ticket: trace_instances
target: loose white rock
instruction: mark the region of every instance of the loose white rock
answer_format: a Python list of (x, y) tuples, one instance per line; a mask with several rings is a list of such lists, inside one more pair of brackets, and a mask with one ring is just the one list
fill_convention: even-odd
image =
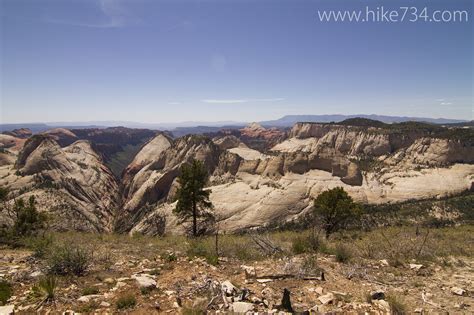
[(136, 280), (140, 288), (152, 288), (156, 287), (157, 283), (156, 282), (152, 277), (151, 275), (145, 274), (142, 274), (138, 275), (133, 275), (132, 278)]
[(257, 282), (262, 283), (266, 283), (271, 282), (274, 280), (270, 279), (257, 279)]
[(318, 299), (323, 305), (331, 303), (333, 303), (335, 299), (335, 297), (333, 293), (328, 293), (328, 294), (320, 296)]
[(7, 315), (14, 314), (14, 305), (8, 305), (4, 306), (0, 306), (0, 315)]
[(421, 269), (424, 266), (421, 264), (409, 264), (410, 269), (413, 270), (417, 271)]
[(34, 272), (33, 272), (29, 275), (31, 279), (32, 278), (37, 278), (43, 275), (44, 274), (40, 271), (36, 271)]
[(231, 304), (230, 310), (236, 313), (246, 313), (254, 310), (254, 305), (251, 303), (245, 302), (235, 302)]
[(464, 289), (457, 287), (452, 287), (451, 290), (451, 292), (455, 295), (463, 296), (464, 295), (466, 291)]
[(229, 280), (227, 280), (221, 283), (221, 288), (224, 293), (229, 296), (232, 295), (236, 294), (238, 290), (237, 289)]

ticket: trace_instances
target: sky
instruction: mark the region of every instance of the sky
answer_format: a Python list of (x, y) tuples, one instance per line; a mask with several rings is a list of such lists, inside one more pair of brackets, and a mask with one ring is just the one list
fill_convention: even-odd
[[(0, 0), (1, 35), (0, 102), (0, 123), (119, 120), (150, 123), (190, 121), (255, 121), (273, 119), (286, 115), (305, 114), (373, 114), (473, 120), (473, 1), (448, 0), (444, 1), (300, 0), (155, 0)], [(469, 21), (440, 23), (420, 22), (324, 22), (319, 20), (318, 10), (365, 10), (365, 6), (392, 8), (415, 5), (420, 10), (467, 10)]]

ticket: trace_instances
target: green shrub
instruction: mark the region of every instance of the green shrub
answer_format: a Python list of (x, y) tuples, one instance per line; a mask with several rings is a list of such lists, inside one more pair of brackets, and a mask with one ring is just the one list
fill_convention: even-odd
[(219, 261), (218, 260), (218, 256), (214, 254), (215, 255), (212, 255), (206, 256), (206, 262), (209, 264), (214, 266), (218, 265)]
[(40, 230), (45, 228), (46, 219), (46, 215), (43, 213), (39, 213), (36, 208), (36, 202), (34, 196), (30, 196), (27, 205), (22, 198), (16, 200), (13, 207), (13, 211), (15, 214), (15, 221), (12, 229), (15, 235), (20, 236), (28, 236), (35, 235)]
[(338, 244), (335, 248), (335, 254), (337, 263), (338, 262), (344, 263), (348, 262), (351, 258), (352, 257), (352, 253), (348, 247), (342, 244)]
[(76, 312), (80, 314), (95, 314), (94, 311), (100, 307), (100, 304), (96, 301), (90, 301), (90, 302), (80, 306), (76, 309)]
[(153, 275), (157, 276), (161, 274), (161, 273), (160, 269), (156, 268), (152, 270), (148, 273), (151, 275)]
[(85, 287), (82, 291), (82, 295), (94, 295), (99, 293), (99, 289), (96, 287)]
[(403, 315), (408, 313), (407, 310), (407, 308), (402, 300), (398, 297), (394, 295), (388, 295), (386, 299), (390, 306), (392, 315)]
[(116, 304), (117, 309), (120, 309), (118, 310), (133, 308), (136, 304), (136, 298), (132, 294), (128, 294), (122, 296), (117, 299)]
[(315, 233), (309, 233), (307, 234), (297, 235), (296, 237), (292, 239), (292, 250), (294, 254), (311, 253), (318, 252), (320, 248), (324, 246), (325, 245), (319, 237), (320, 236), (313, 234)]
[(25, 239), (24, 244), (33, 251), (33, 256), (36, 258), (42, 258), (46, 257), (50, 250), (53, 243), (53, 239), (51, 235), (44, 235), (46, 236), (41, 236), (33, 237)]
[(11, 286), (8, 282), (4, 280), (0, 280), (0, 305), (5, 305), (12, 294), (12, 290)]
[(189, 258), (193, 258), (195, 256), (205, 258), (208, 263), (212, 264), (216, 264), (218, 260), (218, 256), (223, 257), (236, 258), (242, 261), (251, 261), (258, 260), (264, 257), (261, 250), (256, 245), (254, 241), (249, 236), (229, 235), (219, 235), (218, 240), (218, 248), (219, 256), (216, 252), (216, 243), (215, 236), (205, 237), (189, 240), (189, 244), (187, 250), (187, 254)]
[(37, 212), (35, 197), (31, 195), (27, 203), (21, 198), (15, 200), (12, 206), (7, 204), (6, 201), (8, 198), (8, 189), (0, 187), (0, 210), (5, 209), (13, 221), (13, 226), (9, 227), (0, 227), (0, 243), (16, 247), (23, 246), (23, 238), (27, 237), (36, 236), (40, 231), (45, 229), (47, 218), (45, 214)]
[[(253, 261), (258, 260), (263, 258), (264, 256), (261, 250), (256, 245), (254, 241), (248, 236), (242, 236), (224, 235), (219, 237), (218, 244), (220, 256), (236, 258), (242, 261)], [(213, 237), (208, 238), (209, 246), (211, 253), (215, 253), (215, 238)]]
[(214, 265), (218, 264), (218, 256), (216, 255), (215, 246), (212, 242), (212, 238), (203, 238), (190, 241), (190, 245), (187, 251), (187, 254), (189, 258), (197, 257), (201, 257), (205, 258), (208, 263)]
[(294, 254), (300, 254), (304, 253), (309, 252), (308, 249), (309, 248), (305, 237), (300, 236), (293, 239), (292, 244), (292, 250)]
[(2, 187), (0, 187), (0, 202), (5, 202), (8, 198), (9, 191), (8, 188)]
[(142, 287), (140, 290), (141, 294), (144, 295), (148, 295), (156, 288), (152, 286), (149, 287)]
[(206, 311), (199, 308), (189, 307), (183, 307), (181, 311), (181, 314), (184, 315), (202, 315), (206, 314)]
[(365, 298), (365, 302), (371, 304), (372, 304), (372, 294), (370, 292), (366, 292), (364, 296)]
[(38, 286), (44, 294), (45, 296), (45, 300), (48, 301), (53, 301), (55, 298), (55, 292), (58, 284), (57, 281), (56, 277), (52, 275), (48, 275), (46, 276), (41, 278), (38, 283)]
[(88, 250), (79, 246), (69, 244), (69, 245), (62, 244), (53, 248), (49, 257), (48, 262), (49, 272), (56, 275), (72, 275), (81, 276), (85, 274), (91, 263), (92, 259), (92, 253)]
[(177, 257), (175, 253), (173, 252), (169, 252), (171, 253), (167, 253), (165, 257), (164, 257), (167, 262), (172, 262), (177, 261)]

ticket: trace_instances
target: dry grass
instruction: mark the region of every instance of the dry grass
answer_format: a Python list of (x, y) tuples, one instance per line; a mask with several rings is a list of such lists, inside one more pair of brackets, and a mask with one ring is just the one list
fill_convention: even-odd
[[(447, 267), (451, 262), (450, 257), (474, 256), (474, 225), (434, 229), (419, 229), (417, 234), (416, 227), (394, 227), (382, 228), (367, 232), (353, 232), (334, 235), (329, 241), (316, 234), (312, 230), (300, 231), (283, 231), (264, 234), (265, 239), (280, 250), (271, 254), (258, 246), (251, 235), (220, 235), (218, 239), (218, 256), (216, 252), (215, 236), (211, 236), (194, 239), (190, 239), (183, 236), (150, 237), (146, 236), (133, 236), (113, 234), (93, 234), (70, 232), (53, 235), (50, 248), (57, 253), (57, 240), (61, 240), (61, 244), (86, 244), (81, 246), (84, 251), (93, 253), (87, 259), (86, 263), (98, 269), (105, 271), (109, 269), (119, 255), (125, 255), (143, 259), (153, 260), (157, 258), (162, 258), (170, 264), (178, 257), (186, 256), (191, 259), (195, 257), (203, 257), (211, 264), (218, 264), (218, 257), (225, 257), (245, 262), (262, 260), (271, 257), (285, 257), (301, 254), (314, 254), (318, 253), (335, 255), (338, 262), (346, 262), (350, 259), (356, 260), (363, 259), (374, 260), (387, 259), (394, 267), (399, 266), (413, 260), (424, 262), (439, 262)], [(46, 252), (46, 248), (41, 249)]]
[(450, 256), (465, 256), (472, 257), (474, 254), (474, 226), (468, 225), (466, 226), (450, 227), (435, 229), (419, 229), (417, 234), (417, 227), (398, 227), (382, 228), (366, 233), (361, 233), (359, 237), (353, 242), (356, 254), (360, 257), (368, 259), (387, 259), (395, 263), (397, 261), (401, 263), (414, 259), (418, 261), (424, 261), (428, 262)]

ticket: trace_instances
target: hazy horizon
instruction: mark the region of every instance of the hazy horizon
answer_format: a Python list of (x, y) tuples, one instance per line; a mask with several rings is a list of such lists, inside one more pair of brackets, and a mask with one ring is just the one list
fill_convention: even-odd
[[(1, 4), (1, 123), (88, 121), (127, 121), (145, 123), (172, 123), (190, 121), (212, 122), (229, 120), (246, 122), (276, 119), (286, 115), (367, 114), (473, 120), (473, 17), (467, 23), (324, 23), (317, 20), (317, 10), (360, 9), (367, 5), (393, 7), (407, 3), (402, 1), (223, 1), (145, 1), (111, 0), (60, 1), (4, 0)], [(423, 1), (415, 3), (421, 7), (472, 10), (472, 1)]]
[(87, 120), (83, 121), (79, 120), (59, 121), (35, 121), (27, 122), (23, 121), (13, 122), (6, 122), (0, 121), (0, 125), (14, 125), (45, 124), (53, 127), (60, 126), (66, 126), (69, 124), (76, 127), (85, 126), (94, 126), (111, 127), (141, 125), (150, 127), (153, 126), (174, 127), (179, 127), (183, 126), (187, 127), (196, 126), (218, 127), (222, 126), (243, 125), (253, 123), (258, 123), (270, 121), (277, 121), (286, 117), (293, 116), (362, 116), (374, 116), (374, 120), (378, 117), (405, 118), (438, 120), (450, 120), (462, 122), (468, 122), (473, 119), (458, 119), (441, 117), (404, 116), (369, 114), (348, 114), (335, 113), (333, 114), (323, 114), (319, 115), (307, 114), (300, 114), (286, 115), (275, 118), (249, 121), (224, 120), (216, 121), (203, 121), (195, 120), (163, 122), (158, 121), (154, 122), (147, 122), (124, 120)]

